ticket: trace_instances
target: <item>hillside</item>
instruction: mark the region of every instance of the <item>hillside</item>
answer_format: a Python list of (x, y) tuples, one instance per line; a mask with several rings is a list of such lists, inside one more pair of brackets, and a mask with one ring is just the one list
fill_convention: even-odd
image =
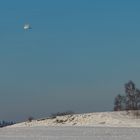
[(20, 123), (10, 126), (11, 127), (24, 127), (29, 126), (27, 127), (40, 126), (102, 126), (119, 127), (140, 127), (140, 117), (134, 116), (132, 112), (126, 112), (120, 111), (122, 112), (117, 111), (119, 112), (105, 112), (91, 113), (81, 114), (77, 114), (62, 116), (58, 116), (54, 118), (46, 118), (42, 119), (34, 120), (31, 122), (24, 122)]

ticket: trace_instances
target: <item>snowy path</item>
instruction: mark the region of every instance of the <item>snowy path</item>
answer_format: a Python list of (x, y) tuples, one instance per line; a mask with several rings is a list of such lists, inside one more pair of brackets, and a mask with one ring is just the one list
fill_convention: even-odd
[(10, 128), (4, 128), (0, 129), (0, 140), (139, 140), (140, 136), (140, 128), (122, 128), (98, 127), (46, 127), (38, 126), (40, 127), (36, 127)]

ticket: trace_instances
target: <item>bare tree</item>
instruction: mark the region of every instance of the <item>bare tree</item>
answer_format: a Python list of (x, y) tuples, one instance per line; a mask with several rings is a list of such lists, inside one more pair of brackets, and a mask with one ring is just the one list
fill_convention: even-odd
[(124, 96), (120, 95), (120, 94), (115, 97), (114, 107), (114, 111), (125, 110), (140, 110), (140, 90), (136, 88), (136, 87), (133, 81), (128, 81), (130, 82), (126, 83), (124, 87), (125, 87), (125, 94)]
[(125, 88), (126, 98), (126, 110), (138, 110), (140, 105), (140, 90), (136, 88), (135, 84), (131, 81), (129, 81), (129, 82), (125, 84)]
[(124, 104), (125, 102), (125, 97), (119, 94), (118, 94), (115, 99), (114, 104), (114, 111), (119, 111), (124, 110), (125, 106)]

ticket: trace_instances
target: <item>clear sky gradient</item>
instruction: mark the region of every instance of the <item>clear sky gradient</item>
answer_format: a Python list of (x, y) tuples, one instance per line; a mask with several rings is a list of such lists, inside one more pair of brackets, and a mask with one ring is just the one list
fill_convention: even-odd
[[(0, 3), (0, 96), (0, 120), (14, 120), (19, 121), (24, 120), (29, 116), (33, 116), (36, 118), (44, 117), (54, 112), (70, 110), (80, 113), (82, 112), (105, 111), (112, 111), (114, 98), (118, 93), (124, 93), (123, 85), (127, 82), (132, 79), (138, 88), (140, 88), (140, 80), (139, 76), (140, 70), (140, 17), (140, 2), (137, 0), (84, 0), (13, 0), (1, 0)], [(24, 23), (30, 23), (32, 27), (32, 30), (26, 31), (23, 29)]]

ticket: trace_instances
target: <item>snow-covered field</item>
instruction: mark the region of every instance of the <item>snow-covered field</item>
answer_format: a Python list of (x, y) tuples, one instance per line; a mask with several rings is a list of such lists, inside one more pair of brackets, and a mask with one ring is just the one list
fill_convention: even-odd
[(13, 126), (2, 128), (0, 130), (0, 140), (113, 140), (139, 140), (140, 138), (140, 119), (134, 116), (129, 112), (104, 112), (102, 113), (97, 113), (77, 114), (71, 115), (58, 117), (54, 118), (43, 119), (35, 120), (31, 122), (25, 122), (13, 125)]
[(74, 126), (67, 126), (61, 127), (63, 126), (55, 127), (47, 127), (40, 126), (36, 127), (30, 127), (12, 128), (5, 128), (0, 130), (0, 140), (139, 140), (140, 138), (140, 128), (124, 128), (112, 127), (114, 128), (108, 127), (92, 127)]

